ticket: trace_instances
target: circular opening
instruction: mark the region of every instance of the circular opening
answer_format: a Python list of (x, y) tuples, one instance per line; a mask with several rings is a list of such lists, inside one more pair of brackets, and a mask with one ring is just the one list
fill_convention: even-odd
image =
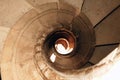
[(67, 26), (68, 25), (63, 25), (63, 27), (59, 28), (55, 28), (52, 32), (47, 35), (43, 44), (45, 44), (41, 47), (44, 49), (42, 49), (44, 54), (43, 54), (46, 60), (47, 62), (48, 60), (48, 64), (54, 68), (59, 71), (67, 71), (72, 70), (79, 69), (86, 64), (91, 57), (92, 55), (92, 53), (94, 49), (94, 40), (95, 42), (94, 37), (94, 30), (93, 30), (86, 25), (82, 22), (76, 23), (76, 20), (75, 23), (70, 26), (69, 25)]
[(50, 52), (49, 55), (53, 54), (52, 53), (52, 52), (56, 54), (57, 56), (61, 57), (65, 56), (68, 57), (72, 56), (73, 52), (73, 51), (75, 48), (76, 44), (76, 40), (74, 34), (66, 29), (61, 29), (57, 30), (48, 35), (45, 41), (44, 50), (47, 52), (45, 53)]
[(67, 39), (63, 38), (59, 38), (55, 43), (55, 47), (56, 51), (60, 54), (70, 54), (70, 52), (72, 52), (74, 47), (74, 43), (68, 41)]

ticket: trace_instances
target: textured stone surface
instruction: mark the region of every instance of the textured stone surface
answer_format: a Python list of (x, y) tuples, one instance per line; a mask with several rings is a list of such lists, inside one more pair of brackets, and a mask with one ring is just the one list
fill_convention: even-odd
[(1, 54), (4, 43), (5, 39), (6, 39), (7, 35), (8, 34), (10, 30), (16, 22), (22, 15), (23, 17), (23, 13), (24, 14), (32, 8), (25, 0), (0, 0), (0, 56)]
[[(14, 25), (14, 26), (11, 30), (5, 43), (4, 50), (2, 56), (1, 68), (2, 74), (2, 80), (47, 80), (47, 78), (52, 79), (50, 80), (111, 80), (115, 79), (116, 80), (118, 79), (119, 80), (120, 78), (118, 75), (114, 75), (111, 73), (117, 74), (115, 73), (119, 74), (120, 70), (119, 68), (120, 66), (120, 48), (114, 51), (108, 56), (99, 63), (91, 67), (83, 69), (76, 71), (70, 72), (72, 73), (67, 72), (63, 74), (56, 71), (48, 65), (46, 65), (47, 63), (42, 58), (38, 57), (39, 60), (37, 61), (35, 57), (34, 46), (36, 42), (36, 38), (39, 36), (37, 34), (41, 32), (46, 29), (50, 31), (50, 27), (42, 27), (45, 26), (40, 23), (40, 19), (37, 19), (40, 17), (39, 13), (34, 10), (30, 10), (32, 7), (29, 5), (23, 0), (1, 0), (0, 3), (0, 13), (4, 16), (0, 16), (0, 49), (2, 49), (5, 39), (11, 27)], [(103, 17), (99, 17), (98, 20), (94, 20), (93, 15), (91, 19), (90, 15), (89, 17), (92, 21), (93, 19), (93, 24), (97, 24), (95, 23)], [(72, 3), (72, 0), (68, 1), (71, 2), (72, 4), (70, 5), (76, 5), (76, 7), (80, 5), (77, 5), (82, 2), (81, 1), (77, 4), (75, 1)], [(47, 22), (47, 18), (47, 16), (45, 20), (44, 17), (42, 20), (43, 22)], [(18, 22), (17, 20), (23, 15), (24, 15)], [(96, 4), (97, 5), (99, 4), (99, 0)], [(41, 74), (44, 73), (45, 73), (45, 75)], [(91, 1), (89, 2), (93, 2), (95, 1)], [(43, 35), (42, 33), (39, 35)], [(44, 7), (45, 9), (47, 8), (45, 7)], [(28, 13), (25, 12), (29, 11), (28, 12)], [(48, 19), (50, 21), (51, 19)], [(67, 1), (69, 0), (64, 0)], [(36, 64), (38, 63), (39, 65)], [(54, 1), (56, 0), (52, 0)], [(40, 70), (39, 68), (40, 66)], [(51, 17), (49, 16), (51, 18), (52, 16)]]
[(110, 15), (103, 21), (95, 28), (96, 34), (96, 45), (108, 44), (119, 43), (120, 43), (120, 7), (118, 8)]
[(1, 59), (1, 55), (3, 48), (4, 43), (6, 38), (9, 31), (9, 28), (1, 26), (0, 27), (0, 61)]
[(85, 0), (82, 10), (82, 12), (86, 14), (92, 23), (94, 25), (95, 25), (107, 15), (114, 9), (118, 6), (120, 5), (120, 0), (98, 0), (100, 1), (92, 0)]
[(19, 18), (29, 10), (31, 9), (31, 6), (26, 2), (24, 1), (26, 0), (16, 0), (18, 1), (14, 0), (0, 0), (0, 26), (7, 27), (12, 27)]

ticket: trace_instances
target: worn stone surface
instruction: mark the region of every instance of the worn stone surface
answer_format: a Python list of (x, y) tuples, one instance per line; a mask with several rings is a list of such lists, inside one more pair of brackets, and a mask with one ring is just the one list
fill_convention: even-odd
[(95, 31), (96, 35), (96, 45), (108, 44), (119, 43), (120, 43), (120, 34), (119, 36), (120, 32), (120, 7), (118, 8), (110, 15), (95, 28), (96, 33)]
[(26, 2), (24, 1), (26, 0), (17, 0), (19, 1), (13, 0), (0, 0), (0, 26), (7, 27), (12, 27), (19, 18), (29, 10), (31, 9), (31, 6)]
[(0, 58), (1, 60), (1, 55), (3, 48), (4, 43), (8, 33), (10, 29), (6, 27), (0, 26)]
[(99, 62), (108, 55), (109, 55), (109, 53), (113, 51), (117, 46), (118, 48), (118, 44), (114, 45), (108, 46), (102, 46), (96, 47), (94, 52), (93, 55), (89, 61), (93, 63), (93, 64), (97, 64)]
[[(117, 48), (108, 56), (99, 63), (93, 66), (76, 71), (72, 70), (70, 74), (69, 72), (64, 73), (64, 74), (57, 71), (50, 67), (44, 60), (44, 59), (38, 57), (38, 59), (41, 61), (37, 61), (35, 57), (34, 46), (36, 43), (36, 38), (37, 40), (38, 36), (43, 35), (42, 30), (46, 31), (49, 30), (50, 32), (51, 28), (49, 27), (47, 27), (40, 22), (44, 21), (42, 22), (45, 24), (49, 20), (49, 22), (53, 22), (55, 21), (50, 21), (52, 18), (53, 15), (48, 17), (51, 18), (51, 19), (47, 19), (47, 17), (39, 19), (41, 15), (35, 10), (34, 9), (30, 10), (32, 7), (23, 0), (16, 1), (14, 0), (1, 0), (0, 3), (3, 6), (0, 6), (0, 13), (4, 16), (0, 16), (0, 48), (2, 49), (5, 39), (6, 40), (5, 44), (3, 51), (1, 64), (2, 80), (46, 80), (49, 78), (50, 80), (111, 80), (115, 79), (116, 80), (118, 79), (119, 80), (120, 78), (118, 75), (114, 75), (113, 77), (113, 74), (119, 74), (120, 60), (120, 47), (119, 49)], [(103, 16), (98, 18), (97, 20), (94, 20), (93, 15), (91, 19), (91, 17), (88, 15), (89, 11), (87, 14), (92, 21), (93, 19), (93, 25), (95, 25), (97, 21), (99, 21)], [(72, 3), (72, 0), (68, 1), (73, 4), (70, 5), (76, 5), (76, 7), (80, 6), (75, 2)], [(7, 38), (6, 37), (10, 29), (14, 24), (14, 26), (11, 30)], [(49, 8), (44, 7), (46, 11)], [(56, 8), (56, 5), (53, 5), (54, 8)], [(19, 18), (23, 15), (25, 15), (21, 18)], [(81, 1), (79, 0), (80, 2), (77, 3), (81, 3)], [(89, 2), (93, 2), (95, 1), (91, 1)], [(99, 4), (99, 2), (95, 4)], [(37, 7), (32, 6), (35, 8)], [(16, 20), (20, 19), (19, 20), (19, 21)], [(45, 75), (42, 74), (45, 73)], [(56, 0), (51, 0), (54, 1)], [(67, 1), (69, 0), (64, 0)]]
[[(17, 0), (19, 1), (13, 0), (0, 0), (0, 57), (1, 55), (4, 43), (8, 34), (10, 30), (16, 22), (22, 15), (23, 17), (23, 13), (24, 14), (32, 8), (26, 1), (22, 0)], [(1, 56), (0, 58), (1, 60)]]
[(120, 0), (98, 0), (100, 1), (92, 0), (85, 0), (82, 10), (82, 12), (86, 14), (92, 23), (94, 27), (99, 21), (100, 21), (114, 9), (120, 5)]

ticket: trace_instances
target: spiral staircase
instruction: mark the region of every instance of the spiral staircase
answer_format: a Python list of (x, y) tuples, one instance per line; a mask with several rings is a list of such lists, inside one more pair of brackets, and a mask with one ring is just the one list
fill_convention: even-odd
[[(118, 55), (119, 49), (118, 52), (114, 53), (114, 58), (112, 51), (114, 52), (118, 47), (120, 42), (120, 0), (98, 0), (100, 1), (94, 0), (75, 0), (77, 1), (71, 0), (22, 0), (18, 1), (12, 0), (5, 0), (0, 2), (1, 5), (0, 10), (1, 15), (0, 16), (0, 48), (1, 74), (2, 80), (99, 80), (99, 79), (103, 73), (107, 72), (107, 68), (103, 69), (101, 68), (105, 66), (113, 65), (108, 59), (112, 54), (113, 59), (113, 63), (120, 60), (116, 55)], [(110, 64), (106, 65), (106, 62)], [(96, 74), (97, 76), (95, 76), (95, 72)], [(97, 74), (102, 74), (98, 75)]]

